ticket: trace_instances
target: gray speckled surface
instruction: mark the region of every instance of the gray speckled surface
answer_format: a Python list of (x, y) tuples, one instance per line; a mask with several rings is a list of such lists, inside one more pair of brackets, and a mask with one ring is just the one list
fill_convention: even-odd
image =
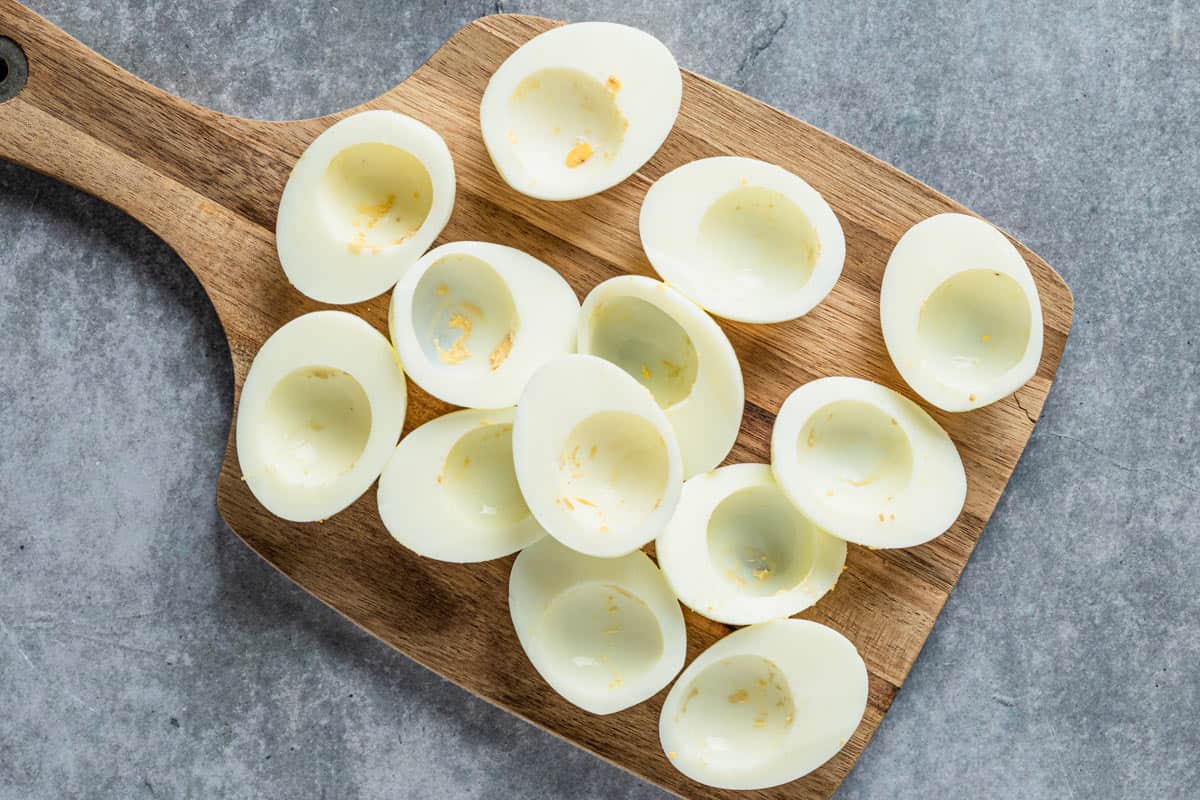
[[(1136, 9), (1110, 2), (933, 4), (652, 2), (314, 3), (36, 0), (34, 7), (112, 60), (174, 93), (230, 113), (269, 118), (315, 115), (353, 104), (398, 82), (464, 22), (498, 7), (565, 18), (626, 20), (663, 38), (686, 66), (775, 104), (914, 174), (1010, 230), (1063, 272), (1077, 299), (1075, 327), (1043, 418), (991, 523), (904, 689), (840, 796), (1182, 797), (1200, 782), (1200, 332), (1200, 11), (1184, 0)], [(200, 288), (177, 257), (143, 228), (101, 203), (22, 169), (0, 167), (0, 797), (659, 798), (663, 793), (473, 698), (374, 641), (279, 576), (226, 530), (211, 499), (230, 414), (231, 371), (218, 323)]]

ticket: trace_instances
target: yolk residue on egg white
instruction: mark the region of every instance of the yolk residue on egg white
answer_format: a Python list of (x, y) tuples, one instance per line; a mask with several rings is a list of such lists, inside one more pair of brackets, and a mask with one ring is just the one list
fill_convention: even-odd
[(435, 337), (434, 344), (443, 363), (450, 365), (457, 364), (470, 357), (470, 353), (466, 346), (471, 334), (472, 326), (471, 320), (462, 314), (456, 313), (451, 315), (448, 326), (461, 332), (458, 337), (452, 344), (449, 349), (443, 349), (439, 340)]
[(593, 154), (593, 149), (590, 144), (585, 141), (578, 141), (567, 154), (565, 159), (565, 163), (568, 168), (574, 168), (580, 166), (591, 158)]

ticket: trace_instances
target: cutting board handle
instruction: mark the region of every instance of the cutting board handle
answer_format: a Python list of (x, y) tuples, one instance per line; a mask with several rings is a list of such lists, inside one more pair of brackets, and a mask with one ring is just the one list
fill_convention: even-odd
[(187, 102), (150, 85), (119, 68), (15, 0), (0, 0), (0, 52), (0, 157), (69, 183), (122, 209), (166, 240), (207, 284), (201, 269), (212, 262), (191, 258), (236, 212), (273, 231), (274, 210), (254, 201), (268, 193), (276, 198), (286, 178), (286, 164), (295, 160), (267, 147), (261, 134), (273, 124), (229, 117)]

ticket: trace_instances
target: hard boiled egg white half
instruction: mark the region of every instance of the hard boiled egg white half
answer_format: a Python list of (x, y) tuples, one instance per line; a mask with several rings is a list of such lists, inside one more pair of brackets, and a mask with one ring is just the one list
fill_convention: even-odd
[(289, 281), (302, 293), (321, 302), (344, 304), (362, 301), (386, 292), (430, 246), (450, 218), (455, 196), (455, 176), (451, 155), (441, 137), (429, 127), (408, 116), (382, 109), (352, 115), (332, 125), (311, 143), (294, 167), (280, 201), (276, 230), (278, 255)]
[(513, 408), (489, 410), (463, 410), (438, 417), (408, 434), (395, 449), (379, 480), (378, 508), (386, 529), (401, 543), (421, 555), (449, 562), (478, 562), (510, 554), (542, 538), (545, 533), (529, 511), (517, 485), (512, 456)]
[(799, 512), (778, 487), (768, 464), (735, 464), (694, 477), (685, 483), (677, 511), (655, 544), (658, 561), (671, 586), (682, 602), (703, 616), (731, 625), (746, 625), (790, 616), (812, 605), (834, 586), (841, 574), (846, 556), (846, 542), (824, 531)]
[(504, 180), (516, 191), (543, 200), (572, 200), (600, 192), (628, 178), (659, 149), (675, 122), (681, 100), (682, 78), (674, 58), (663, 44), (645, 32), (623, 25), (601, 22), (587, 22), (560, 26), (534, 37), (508, 57), (489, 80), (480, 108), (481, 133), (491, 158)]
[(686, 648), (686, 631), (680, 607), (658, 569), (646, 554), (636, 551), (618, 558), (605, 559), (581, 555), (548, 537), (522, 551), (514, 561), (509, 584), (509, 606), (516, 633), (530, 661), (551, 687), (568, 701), (594, 714), (614, 713), (649, 698), (667, 685), (683, 665)]
[(549, 362), (532, 376), (518, 404), (513, 431), (513, 453), (518, 483), (531, 512), (545, 530), (564, 545), (590, 556), (615, 557), (629, 553), (655, 538), (673, 514), (682, 488), (682, 463), (674, 432), (651, 392), (614, 364), (591, 355), (566, 355)]
[(712, 157), (688, 163), (661, 177), (647, 192), (640, 212), (640, 234), (649, 262), (666, 282), (715, 315), (749, 323), (773, 323), (797, 318), (807, 313), (831, 291), (841, 274), (845, 255), (844, 233), (835, 214), (819, 193), (798, 176), (778, 166), (753, 159), (737, 157)]
[(805, 776), (836, 754), (852, 736), (865, 712), (868, 686), (867, 669), (853, 644), (835, 630), (814, 622), (788, 619), (742, 628), (711, 645), (687, 667), (669, 692), (660, 715), (660, 739), (664, 751), (674, 766), (691, 779), (713, 787), (740, 790), (768, 788)]
[(775, 421), (771, 446), (772, 470), (781, 489), (807, 517), (834, 536), (863, 545), (881, 548), (911, 547), (926, 542), (948, 529), (960, 514), (966, 495), (966, 476), (956, 446), (937, 422), (912, 401), (879, 384), (857, 378), (833, 377), (812, 381), (796, 389), (785, 401)]
[(574, 351), (580, 304), (573, 290), (554, 269), (522, 251), (502, 245), (482, 242), (454, 242), (439, 247), (426, 254), (404, 277), (393, 292), (389, 315), (390, 332), (407, 374), (427, 392), (451, 404), (478, 408), (513, 407), (532, 372), (551, 358)]
[(236, 447), (243, 476), (254, 496), (274, 515), (291, 521), (312, 521), (326, 518), (352, 504), (380, 474), (398, 440), (405, 419), (407, 395), (404, 375), (387, 340), (366, 322), (350, 313), (320, 310), (294, 319), (270, 336), (254, 357), (240, 396), (236, 428)]
[(882, 331), (894, 365), (913, 390), (930, 403), (946, 411), (960, 412), (988, 405), (1018, 389), (1033, 376), (1040, 361), (1043, 343), (1043, 318), (1037, 289), (1027, 265), (1013, 244), (997, 229), (976, 217), (953, 213), (934, 216), (916, 224), (900, 239), (889, 260), (881, 285), (880, 308)]
[(743, 377), (732, 345), (715, 321), (685, 297), (661, 282), (641, 276), (629, 275), (609, 279), (596, 286), (585, 299), (579, 321), (578, 350), (613, 362), (649, 390), (668, 417), (679, 441), (685, 479), (715, 467), (728, 455), (738, 435), (744, 406)]

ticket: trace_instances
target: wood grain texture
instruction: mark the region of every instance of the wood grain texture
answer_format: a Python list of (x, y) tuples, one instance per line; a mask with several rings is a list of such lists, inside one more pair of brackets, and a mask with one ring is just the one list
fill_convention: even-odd
[[(123, 209), (151, 228), (178, 252), (205, 287), (226, 331), (235, 372), (235, 398), (260, 343), (284, 322), (321, 306), (290, 288), (278, 264), (273, 235), (276, 206), (288, 173), (308, 142), (337, 119), (370, 107), (407, 112), (442, 133), (453, 155), (458, 176), (457, 208), (438, 242), (478, 238), (518, 246), (559, 269), (581, 297), (597, 282), (621, 273), (653, 274), (639, 244), (636, 215), (649, 184), (676, 166), (703, 156), (737, 154), (769, 160), (800, 174), (825, 196), (841, 220), (847, 240), (846, 270), (830, 297), (804, 318), (783, 325), (757, 326), (721, 321), (742, 362), (747, 394), (746, 417), (729, 462), (768, 460), (770, 428), (781, 403), (796, 386), (817, 377), (842, 374), (872, 379), (914, 398), (887, 357), (878, 322), (878, 291), (887, 256), (903, 232), (921, 218), (962, 207), (891, 167), (781, 112), (702, 77), (686, 73), (680, 119), (661, 151), (635, 176), (601, 195), (566, 203), (539, 202), (509, 190), (490, 163), (478, 130), (478, 105), (489, 74), (522, 42), (556, 24), (546, 19), (506, 15), (481, 19), (461, 30), (399, 87), (357, 108), (319, 119), (279, 123), (232, 118), (182, 101), (132, 77), (12, 0), (0, 0), (0, 34), (14, 39), (29, 57), (29, 81), (22, 94), (0, 106), (0, 156), (73, 184)], [(325, 523), (289, 524), (266, 514), (241, 480), (232, 431), (219, 483), (218, 508), (235, 532), (267, 561), (364, 629), (468, 690), (684, 797), (828, 797), (849, 772), (901, 686), (1020, 456), (1042, 407), (1071, 326), (1072, 298), (1061, 278), (1036, 255), (1018, 244), (1037, 281), (1045, 316), (1045, 349), (1036, 376), (1013, 396), (969, 414), (931, 413), (957, 443), (969, 478), (965, 510), (948, 533), (921, 547), (889, 552), (850, 545), (847, 570), (833, 593), (801, 616), (838, 628), (857, 645), (870, 670), (869, 706), (862, 724), (842, 752), (810, 776), (776, 789), (741, 794), (712, 790), (689, 781), (672, 768), (658, 746), (657, 719), (665, 691), (642, 705), (605, 718), (588, 715), (554, 695), (526, 661), (509, 622), (506, 595), (511, 558), (478, 565), (451, 565), (419, 558), (392, 540), (379, 522), (373, 492)], [(687, 612), (689, 660), (729, 629)], [(451, 409), (411, 384), (407, 431)], [(386, 333), (387, 296), (349, 307)]]

